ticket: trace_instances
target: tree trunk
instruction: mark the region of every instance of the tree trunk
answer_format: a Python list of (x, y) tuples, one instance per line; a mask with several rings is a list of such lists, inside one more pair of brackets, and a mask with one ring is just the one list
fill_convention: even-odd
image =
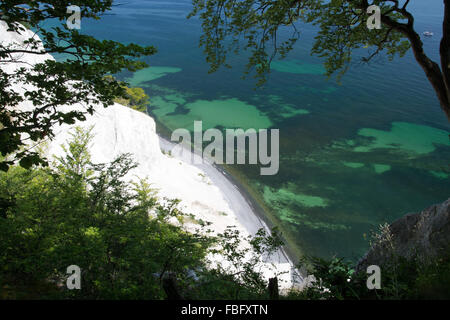
[(269, 292), (269, 296), (271, 300), (278, 300), (279, 298), (278, 280), (277, 277), (275, 277), (269, 279), (269, 283), (268, 288)]
[[(450, 122), (450, 0), (443, 0), (445, 7), (444, 12), (443, 33), (443, 37), (441, 41), (440, 48), (441, 63), (442, 71), (437, 63), (433, 61), (425, 54), (422, 41), (419, 34), (414, 30), (414, 18), (410, 13), (406, 11), (406, 6), (402, 8), (404, 17), (408, 20), (407, 23), (401, 23), (392, 19), (386, 15), (381, 16), (382, 23), (405, 35), (409, 41), (416, 60), (424, 71), (429, 81), (432, 85), (436, 93), (442, 109)], [(362, 0), (358, 7), (366, 11), (369, 5), (367, 0)]]
[[(407, 37), (409, 41), (416, 60), (424, 71), (429, 81), (432, 85), (437, 95), (442, 109), (450, 122), (450, 107), (449, 92), (444, 81), (444, 76), (438, 64), (430, 59), (425, 53), (423, 47), (423, 43), (419, 35), (414, 29), (413, 24), (405, 25), (392, 20), (389, 16), (382, 16), (382, 22), (402, 33)], [(444, 45), (441, 44), (441, 58), (442, 56), (442, 50), (446, 47), (448, 53), (448, 36), (444, 35), (443, 40), (446, 39)], [(447, 2), (450, 0), (443, 0)], [(448, 10), (448, 5), (446, 5), (446, 6)]]
[(444, 9), (443, 32), (443, 36), (440, 45), (441, 66), (442, 70), (444, 84), (447, 95), (446, 114), (450, 121), (449, 113), (450, 107), (450, 0), (444, 0), (444, 5), (445, 5)]
[(177, 288), (175, 278), (172, 276), (168, 277), (163, 279), (163, 288), (167, 296), (167, 300), (184, 300)]

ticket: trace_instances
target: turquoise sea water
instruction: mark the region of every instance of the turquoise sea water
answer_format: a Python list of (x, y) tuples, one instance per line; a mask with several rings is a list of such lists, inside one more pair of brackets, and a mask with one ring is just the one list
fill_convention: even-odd
[[(391, 62), (382, 57), (370, 65), (355, 64), (339, 84), (333, 79), (327, 81), (320, 59), (308, 55), (316, 31), (310, 26), (301, 26), (301, 39), (286, 60), (276, 61), (269, 79), (264, 88), (256, 90), (253, 79), (241, 80), (242, 72), (246, 61), (244, 56), (232, 57), (233, 68), (209, 74), (205, 58), (198, 46), (200, 23), (195, 19), (185, 20), (191, 8), (190, 0), (124, 0), (111, 14), (96, 22), (82, 21), (82, 31), (105, 39), (157, 46), (159, 53), (147, 60), (151, 67), (133, 74), (125, 73), (118, 76), (135, 86), (143, 87), (151, 98), (150, 112), (162, 126), (170, 130), (182, 127), (191, 128), (194, 120), (203, 120), (203, 127), (280, 128), (280, 172), (274, 176), (260, 176), (258, 166), (233, 166), (239, 176), (257, 197), (295, 246), (310, 255), (330, 256), (335, 254), (352, 259), (361, 255), (369, 245), (364, 236), (385, 221), (390, 222), (406, 213), (420, 210), (450, 197), (449, 162), (450, 158), (449, 125), (422, 70), (415, 62), (411, 54)], [(438, 0), (410, 1), (416, 16), (417, 31), (434, 31), (434, 37), (424, 39), (427, 52), (436, 60), (441, 33), (442, 1)]]

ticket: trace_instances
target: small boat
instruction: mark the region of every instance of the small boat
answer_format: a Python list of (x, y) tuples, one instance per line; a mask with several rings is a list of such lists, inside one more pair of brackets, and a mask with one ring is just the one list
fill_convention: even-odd
[(429, 37), (433, 36), (434, 34), (432, 32), (426, 31), (422, 33), (424, 34), (422, 35)]

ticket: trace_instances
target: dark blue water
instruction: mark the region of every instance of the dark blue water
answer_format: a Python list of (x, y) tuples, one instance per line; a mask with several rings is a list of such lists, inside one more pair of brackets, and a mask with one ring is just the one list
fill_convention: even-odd
[[(447, 199), (450, 194), (449, 167), (450, 146), (448, 136), (449, 125), (429, 83), (410, 52), (403, 58), (390, 62), (383, 55), (369, 65), (355, 63), (339, 84), (333, 79), (327, 80), (322, 73), (321, 60), (309, 54), (316, 31), (312, 26), (301, 26), (301, 38), (285, 62), (277, 62), (265, 86), (256, 90), (253, 78), (241, 79), (243, 68), (246, 62), (245, 55), (231, 57), (232, 69), (223, 69), (213, 74), (208, 74), (209, 67), (198, 45), (201, 29), (198, 19), (185, 19), (191, 8), (190, 0), (167, 0), (163, 1), (141, 0), (123, 1), (99, 22), (82, 21), (82, 31), (105, 39), (156, 46), (159, 53), (145, 60), (154, 67), (134, 75), (125, 73), (118, 76), (145, 89), (151, 99), (150, 112), (165, 129), (190, 126), (193, 120), (203, 120), (211, 126), (226, 127), (237, 122), (241, 126), (279, 128), (281, 161), (279, 175), (261, 177), (257, 166), (235, 166), (231, 169), (264, 207), (270, 220), (281, 227), (292, 247), (307, 254), (325, 256), (338, 255), (353, 258), (360, 256), (368, 246), (367, 236), (382, 223), (390, 222), (406, 213), (421, 210), (432, 204)], [(415, 0), (410, 5), (416, 17), (417, 32), (432, 31), (435, 36), (423, 39), (429, 56), (438, 61), (438, 47), (441, 35), (442, 0)]]

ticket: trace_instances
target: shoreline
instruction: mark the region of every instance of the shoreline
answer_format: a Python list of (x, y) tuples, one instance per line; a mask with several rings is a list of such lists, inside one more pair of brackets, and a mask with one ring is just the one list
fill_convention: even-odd
[[(248, 232), (253, 236), (259, 229), (263, 228), (270, 233), (271, 229), (273, 225), (266, 216), (265, 212), (255, 199), (251, 195), (240, 182), (239, 180), (234, 177), (223, 167), (216, 164), (205, 161), (201, 164), (189, 163), (193, 166), (201, 170), (207, 174), (213, 184), (217, 186), (223, 193), (226, 201), (235, 214), (237, 219)], [(289, 263), (294, 269), (297, 260), (286, 243), (277, 255), (280, 263)], [(157, 133), (160, 143), (161, 150), (168, 153), (177, 144), (171, 141), (160, 132)], [(183, 146), (183, 154), (187, 153), (192, 155), (191, 150)], [(183, 161), (183, 157), (171, 155)], [(305, 275), (300, 274), (301, 278)]]
[[(272, 221), (271, 214), (266, 211), (255, 196), (252, 195), (245, 185), (240, 180), (227, 170), (227, 168), (213, 163), (211, 166), (217, 171), (235, 187), (240, 194), (242, 198), (244, 198), (248, 204), (252, 212), (262, 223), (264, 228), (269, 231), (277, 224)], [(282, 248), (285, 255), (292, 265), (297, 264), (300, 260), (299, 256), (303, 256), (303, 253), (299, 251), (301, 249), (291, 248), (289, 237), (284, 234), (283, 233), (282, 238), (285, 243)], [(158, 121), (156, 115), (152, 114), (150, 110), (147, 110), (147, 114), (154, 119), (156, 126), (156, 133), (161, 141), (171, 144), (176, 144), (170, 140), (171, 132), (165, 125)]]
[[(217, 170), (221, 171), (225, 178), (235, 185), (238, 190), (250, 205), (252, 209), (252, 211), (259, 219), (263, 221), (266, 226), (270, 229), (277, 227), (276, 223), (272, 222), (270, 214), (263, 207), (255, 196), (253, 196), (246, 186), (236, 177), (232, 174), (228, 168), (224, 167), (214, 164)], [(282, 240), (284, 241), (283, 250), (286, 255), (293, 264), (297, 264), (299, 261), (298, 256), (295, 252), (295, 250), (290, 247), (288, 240), (285, 234), (282, 234)]]
[[(236, 184), (242, 194), (246, 197), (253, 207), (257, 208), (255, 213), (271, 228), (278, 227), (277, 223), (272, 220), (276, 220), (276, 217), (271, 213), (269, 209), (265, 207), (262, 197), (260, 197), (253, 191), (252, 187), (245, 182), (241, 180), (237, 177), (243, 174), (232, 168), (223, 168), (226, 175), (232, 182)], [(285, 243), (283, 247), (286, 253), (290, 260), (296, 264), (300, 262), (300, 258), (298, 257), (303, 257), (304, 255), (301, 248), (297, 247), (292, 243), (296, 241), (291, 240), (288, 233), (283, 233), (282, 227), (279, 232), (282, 232), (282, 239)]]

